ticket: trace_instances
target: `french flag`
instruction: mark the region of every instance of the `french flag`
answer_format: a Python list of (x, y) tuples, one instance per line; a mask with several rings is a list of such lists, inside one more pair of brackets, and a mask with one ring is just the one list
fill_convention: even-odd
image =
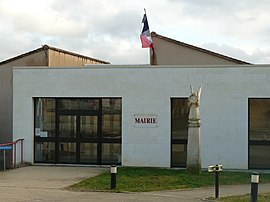
[(143, 17), (142, 22), (144, 24), (143, 27), (142, 32), (140, 36), (141, 41), (142, 45), (142, 48), (152, 48), (153, 50), (153, 42), (151, 37), (151, 33), (150, 32), (147, 18), (146, 13), (145, 13)]

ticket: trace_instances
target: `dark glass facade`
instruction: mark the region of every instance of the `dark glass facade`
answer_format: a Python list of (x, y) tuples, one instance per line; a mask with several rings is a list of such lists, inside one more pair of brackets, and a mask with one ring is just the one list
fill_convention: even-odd
[(122, 102), (121, 98), (34, 98), (35, 114), (35, 162), (50, 163), (68, 163), (91, 164), (101, 165), (102, 164), (121, 164), (121, 150), (122, 128), (121, 124), (122, 120)]
[(253, 99), (249, 99), (249, 168), (252, 169), (256, 168), (261, 169), (269, 169), (270, 167), (270, 111), (270, 99), (263, 99), (255, 98)]
[(188, 130), (188, 113), (189, 115), (188, 99), (186, 98), (172, 98), (171, 101), (171, 167), (186, 167), (187, 150)]

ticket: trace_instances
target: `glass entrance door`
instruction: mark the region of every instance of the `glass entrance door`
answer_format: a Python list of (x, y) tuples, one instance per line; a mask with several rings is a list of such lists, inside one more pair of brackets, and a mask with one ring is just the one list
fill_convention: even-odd
[(122, 139), (122, 102), (121, 98), (34, 98), (34, 121), (34, 146), (35, 144), (34, 153), (35, 163), (45, 163), (82, 164), (102, 165), (121, 164), (122, 155), (121, 157), (122, 149), (121, 145)]
[(97, 164), (98, 156), (98, 147), (97, 143), (98, 135), (98, 115), (84, 115), (76, 114), (74, 115), (59, 115), (58, 124), (59, 128), (58, 129), (58, 138), (59, 142), (58, 155), (58, 161), (61, 163), (86, 163)]
[(98, 160), (98, 156), (100, 145), (98, 145), (98, 116), (90, 116), (86, 115), (88, 116), (80, 116), (79, 131), (80, 135), (79, 136), (78, 146), (79, 148), (78, 150), (80, 164), (81, 163), (97, 164)]

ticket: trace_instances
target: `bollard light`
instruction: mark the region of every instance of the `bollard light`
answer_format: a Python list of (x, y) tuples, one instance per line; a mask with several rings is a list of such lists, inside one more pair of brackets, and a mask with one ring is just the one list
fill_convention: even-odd
[(111, 189), (115, 189), (116, 187), (116, 181), (117, 167), (116, 165), (111, 165)]
[(216, 165), (209, 166), (208, 168), (208, 172), (214, 172), (215, 174), (215, 198), (219, 198), (219, 171), (220, 173), (223, 169), (223, 166), (221, 165), (216, 164)]
[(116, 174), (117, 174), (117, 166), (116, 165), (112, 165), (111, 168), (111, 173)]
[(258, 189), (259, 177), (259, 173), (255, 173), (255, 172), (251, 174), (251, 202), (257, 202), (258, 194)]

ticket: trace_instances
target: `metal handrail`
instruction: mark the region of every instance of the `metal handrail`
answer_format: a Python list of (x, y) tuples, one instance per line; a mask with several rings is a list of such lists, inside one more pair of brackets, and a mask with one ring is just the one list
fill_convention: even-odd
[[(5, 150), (1, 149), (1, 147), (6, 146), (12, 146), (12, 149), (10, 153), (10, 162), (13, 168), (16, 168), (17, 150), (17, 143), (20, 142), (21, 142), (21, 165), (23, 162), (23, 143), (24, 139), (20, 138), (22, 139), (19, 139), (13, 142), (11, 142), (0, 144), (0, 151), (4, 151), (4, 164), (5, 164)], [(5, 165), (4, 165), (4, 169), (5, 169)]]

